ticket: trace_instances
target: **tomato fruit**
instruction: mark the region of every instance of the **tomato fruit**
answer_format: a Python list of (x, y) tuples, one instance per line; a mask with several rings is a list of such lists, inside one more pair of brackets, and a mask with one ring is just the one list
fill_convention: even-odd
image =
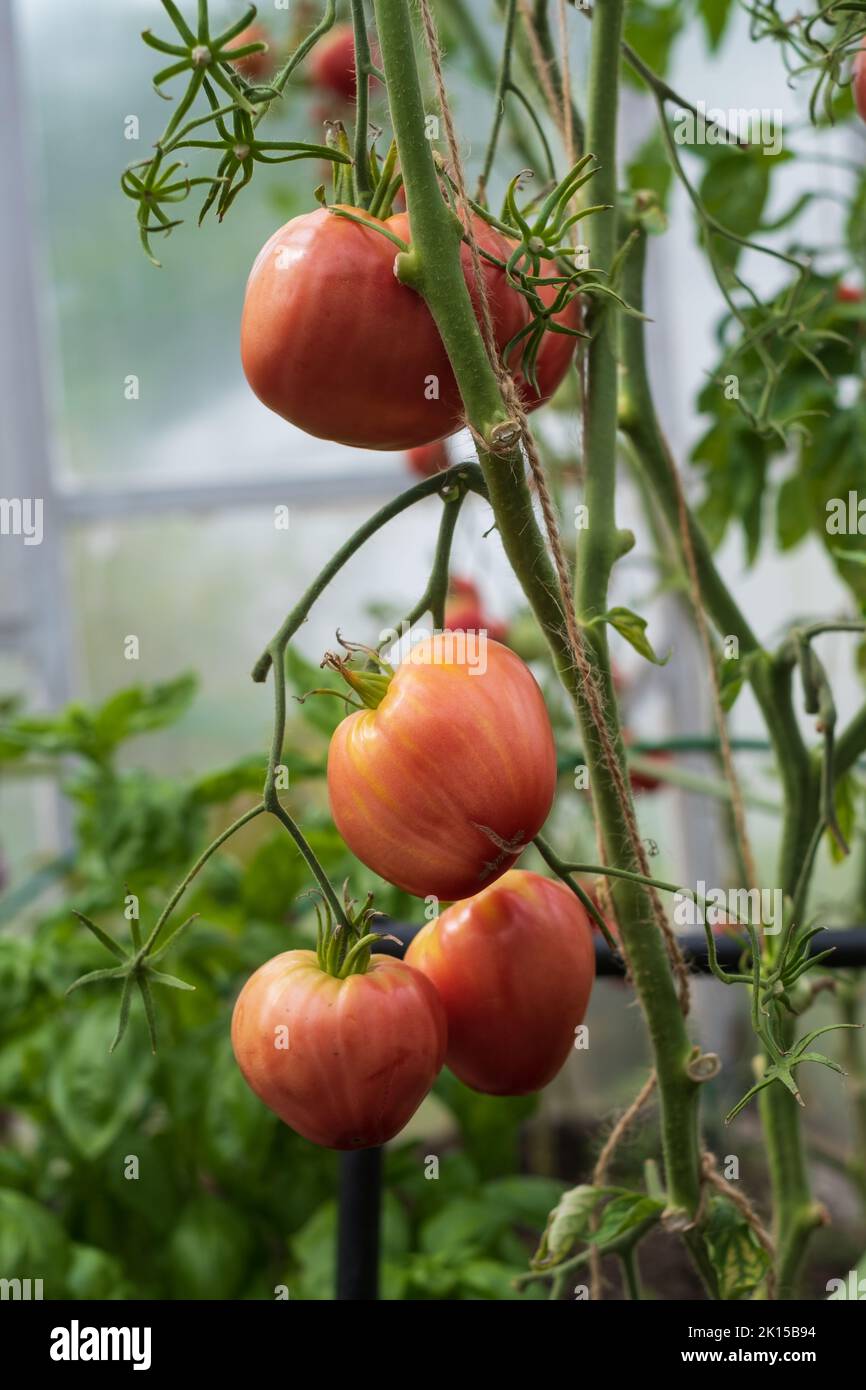
[(841, 283), (837, 285), (835, 297), (838, 303), (861, 304), (864, 300), (864, 291), (858, 287)]
[(409, 946), (405, 959), (435, 985), (445, 1009), (448, 1027), (447, 1064), (462, 1081), (475, 1090), (498, 1095), (520, 1095), (541, 1089), (558, 1073), (570, 1053), (576, 1029), (584, 1017), (595, 976), (595, 954), (588, 916), (576, 896), (563, 884), (526, 871), (512, 870), (472, 898), (454, 904), (422, 929)]
[[(310, 75), (315, 85), (334, 94), (347, 102), (356, 100), (357, 86), (353, 28), (351, 24), (340, 24), (333, 27), (314, 48), (310, 60)], [(376, 49), (371, 44), (371, 54), (374, 64), (379, 65), (380, 60)]]
[[(273, 74), (275, 67), (274, 58), (271, 49), (252, 53), (235, 61), (233, 65), (249, 82), (261, 82), (266, 80)], [(254, 42), (269, 42), (270, 36), (267, 30), (261, 25), (251, 24), (226, 46), (229, 51), (243, 47)]]
[(374, 956), (365, 972), (340, 979), (322, 969), (313, 950), (292, 950), (276, 956), (257, 970), (244, 985), (234, 1007), (231, 1029), (232, 1044), (239, 1067), (253, 1092), (291, 1128), (315, 1144), (334, 1149), (359, 1149), (384, 1143), (404, 1127), (430, 1088), (443, 1063), (446, 1038), (444, 1011), (433, 987), (424, 976), (401, 961), (385, 956)]
[(860, 50), (855, 57), (852, 74), (852, 84), (855, 107), (861, 119), (866, 123), (866, 51), (866, 35), (861, 41)]
[[(241, 361), (250, 386), (265, 405), (309, 434), (356, 447), (403, 451), (453, 434), (463, 421), (458, 387), (433, 319), (422, 297), (396, 279), (393, 266), (399, 248), (381, 233), (320, 208), (292, 220), (272, 235), (254, 262), (247, 285), (241, 328)], [(525, 320), (525, 304), (496, 265), (484, 261), (484, 276), (499, 345), (502, 349)], [(508, 242), (478, 219), (474, 227), (479, 244), (504, 261)], [(382, 224), (407, 243), (410, 239), (408, 214), (398, 213)], [(469, 250), (462, 246), (464, 272), (474, 303), (476, 297)]]
[[(631, 787), (634, 794), (656, 792), (660, 786), (665, 785), (664, 780), (653, 776), (650, 772), (631, 769), (630, 774)], [(651, 755), (653, 760), (661, 764), (669, 764), (671, 760), (671, 755), (668, 751)]]
[(446, 446), (444, 440), (438, 440), (433, 443), (419, 446), (408, 451), (406, 456), (408, 465), (411, 471), (422, 477), (428, 477), (447, 468), (450, 465)]
[(528, 668), (511, 650), (490, 639), (447, 632), (421, 640), (395, 672), (377, 707), (353, 712), (336, 728), (329, 747), (328, 782), (331, 811), (338, 830), (353, 853), (377, 874), (411, 894), (452, 900), (473, 894), (508, 870), (544, 823), (555, 792), (556, 762), (553, 734), (541, 691)]
[(505, 625), (490, 619), (485, 614), (482, 599), (477, 587), (473, 581), (454, 575), (450, 581), (448, 598), (446, 602), (444, 616), (444, 629), (452, 631), (486, 631), (489, 638), (500, 642), (506, 633)]

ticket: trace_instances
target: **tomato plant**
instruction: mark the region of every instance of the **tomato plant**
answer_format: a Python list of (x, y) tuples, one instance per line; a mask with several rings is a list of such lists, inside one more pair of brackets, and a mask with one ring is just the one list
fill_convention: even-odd
[[(420, 897), (431, 920), (409, 951), (445, 1001), (454, 1071), (480, 1089), (505, 1093), (543, 1086), (565, 1059), (593, 979), (585, 909), (617, 955), (648, 1032), (648, 1069), (585, 1182), (553, 1211), (524, 1288), (545, 1280), (562, 1297), (575, 1268), (605, 1253), (620, 1258), (628, 1297), (641, 1297), (637, 1247), (649, 1231), (682, 1244), (694, 1289), (713, 1299), (794, 1297), (823, 1212), (813, 1193), (801, 1076), (853, 1071), (856, 1134), (866, 1135), (856, 981), (828, 988), (815, 938), (827, 914), (814, 877), (861, 847), (866, 716), (861, 687), (844, 712), (824, 643), (856, 640), (863, 668), (866, 541), (861, 523), (863, 392), (862, 278), (866, 184), (856, 161), (838, 160), (846, 214), (832, 240), (817, 238), (804, 214), (826, 190), (802, 183), (789, 206), (781, 197), (785, 168), (816, 155), (800, 143), (808, 119), (818, 145), (856, 108), (864, 118), (864, 17), (858, 4), (809, 5), (782, 21), (775, 0), (749, 3), (748, 43), (778, 47), (793, 104), (776, 147), (753, 113), (708, 111), (702, 96), (672, 88), (672, 52), (693, 18), (687, 7), (612, 0), (585, 7), (501, 0), (496, 45), (464, 0), (418, 0), (421, 23), (404, 0), (352, 0), (352, 30), (326, 0), (264, 88), (244, 79), (235, 45), (252, 13), (213, 33), (204, 0), (192, 28), (173, 0), (162, 1), (177, 36), (144, 38), (161, 55), (155, 85), (180, 89), (160, 139), (122, 175), (147, 255), (178, 226), (178, 207), (195, 193), (222, 219), (262, 167), (308, 159), (331, 174), (262, 248), (249, 275), (241, 325), (242, 369), (263, 405), (305, 432), (354, 448), (441, 451), (413, 464), (425, 476), (392, 497), (322, 564), (254, 665), (253, 680), (274, 684), (274, 724), (263, 791), (200, 854), (145, 933), (135, 922), (128, 950), (86, 916), (81, 918), (114, 960), (76, 983), (115, 983), (121, 990), (119, 1041), (137, 997), (155, 1039), (154, 986), (184, 987), (156, 966), (183, 926), (168, 925), (193, 880), (227, 839), (259, 818), (276, 820), (314, 880), (329, 923), (315, 955), (278, 955), (245, 986), (235, 1025), (240, 1060), (257, 1091), (285, 1118), (323, 1143), (373, 1143), (404, 1121), (434, 1076), (443, 1041), (431, 999), (409, 967), (369, 961), (374, 934), (335, 893), (332, 876), (301, 826), (287, 759), (288, 689), (302, 661), (291, 643), (334, 578), (387, 523), (434, 497), (441, 506), (428, 579), (409, 611), (387, 604), (396, 626), (323, 662), (330, 713), (321, 714), (317, 672), (297, 692), (328, 734), (329, 808), (353, 877), (372, 871), (374, 893)], [(650, 799), (657, 771), (724, 806), (728, 892), (751, 904), (769, 876), (781, 907), (772, 922), (725, 908), (743, 949), (733, 967), (723, 965), (705, 918), (706, 971), (740, 1001), (754, 1040), (725, 1059), (705, 1050), (677, 915), (684, 901), (703, 912), (703, 879), (678, 885), (655, 870)], [(659, 420), (649, 368), (649, 246), (686, 207), (719, 314), (714, 354), (697, 401), (702, 430), (687, 459), (703, 492), (697, 504)], [(612, 650), (627, 641), (652, 673), (669, 659), (674, 679), (694, 681), (678, 650), (659, 657), (632, 593), (676, 592), (703, 663), (708, 725), (655, 749), (656, 767), (632, 770)], [(811, 536), (839, 586), (830, 618), (787, 612), (768, 624), (743, 603), (736, 568), (713, 551), (739, 525), (749, 566), (759, 559), (771, 513), (782, 555)], [(500, 548), (521, 591), (538, 679), (508, 647), (467, 640), (485, 616), (476, 595), (450, 580), (456, 526), (484, 512), (484, 535)], [(707, 1150), (716, 1073), (751, 1056), (724, 1108), (732, 1124), (753, 1101), (770, 1226)], [(319, 143), (289, 137), (267, 120), (300, 69), (342, 103)], [(775, 776), (772, 801), (743, 787), (750, 741), (736, 735), (730, 712), (747, 685)], [(454, 41), (491, 97), (481, 143), (451, 94)], [(642, 88), (654, 130), (626, 164), (621, 160), (621, 82)], [(641, 1125), (652, 1151), (630, 1190), (610, 1185), (622, 1136)], [(698, 6), (710, 49), (721, 65), (733, 7), (726, 1)], [(267, 1037), (284, 1016), (311, 1033), (281, 1060)], [(392, 1067), (395, 1083), (387, 1124), (369, 1082)], [(629, 471), (641, 523), (625, 530), (619, 483)], [(464, 428), (467, 455), (440, 472), (442, 441)], [(571, 857), (542, 837), (561, 771), (564, 793), (552, 826)], [(327, 1047), (344, 1012), (358, 1021), (351, 1049)], [(532, 843), (552, 877), (511, 868)], [(707, 773), (675, 766), (679, 747), (709, 755)], [(576, 24), (589, 40), (587, 74), (574, 67)], [(603, 912), (583, 885), (606, 877)], [(858, 1157), (843, 1169), (866, 1192)], [(659, 1126), (639, 1123), (652, 1095)], [(389, 637), (407, 639), (395, 670)], [(412, 641), (427, 618), (439, 634)], [(309, 1086), (322, 1087), (318, 1121)], [(530, 412), (550, 402), (537, 430)]]
[(387, 880), (417, 896), (454, 900), (476, 892), (508, 870), (544, 824), (553, 800), (556, 772), (555, 748), (549, 718), (538, 685), (522, 660), (500, 643), (444, 633), (420, 641), (392, 676), (376, 677), (371, 691), (367, 675), (341, 667), (349, 680), (373, 706), (351, 713), (335, 730), (328, 755), (328, 790), (335, 825), (356, 856)]
[(443, 1063), (446, 1039), (445, 1015), (435, 991), (419, 973), (401, 961), (382, 956), (366, 964), (365, 969), (344, 974), (330, 973), (314, 951), (296, 950), (282, 953), (260, 967), (245, 984), (235, 1005), (232, 1021), (232, 1043), (237, 1061), (250, 1087), (286, 1124), (312, 1142), (334, 1149), (364, 1148), (384, 1143), (400, 1132), (431, 1087)]
[(452, 905), (435, 921), (428, 923), (412, 941), (405, 959), (433, 982), (444, 1005), (448, 1028), (447, 1064), (469, 1087), (496, 1095), (519, 1095), (544, 1088), (560, 1070), (575, 1045), (575, 1030), (584, 1018), (595, 975), (595, 955), (588, 917), (577, 897), (563, 884), (523, 870), (512, 870), (472, 897)]

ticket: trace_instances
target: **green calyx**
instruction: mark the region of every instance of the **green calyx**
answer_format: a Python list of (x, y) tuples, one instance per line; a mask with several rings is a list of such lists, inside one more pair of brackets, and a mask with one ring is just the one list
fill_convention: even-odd
[(345, 979), (352, 975), (367, 973), (373, 945), (382, 940), (397, 939), (368, 929), (377, 914), (372, 907), (372, 894), (359, 906), (348, 896), (348, 883), (344, 889), (344, 900), (346, 923), (335, 923), (327, 903), (316, 904), (317, 926), (317, 940), (316, 953), (319, 966), (324, 972), (338, 979)]
[(194, 986), (155, 967), (183, 930), (196, 920), (198, 914), (194, 914), (174, 930), (162, 946), (155, 950), (156, 933), (152, 932), (146, 941), (142, 942), (139, 924), (134, 918), (130, 922), (133, 950), (127, 952), (115, 938), (106, 932), (83, 913), (73, 910), (76, 917), (119, 962), (116, 966), (91, 971), (77, 979), (66, 991), (67, 995), (84, 985), (112, 981), (122, 982), (121, 996), (117, 1031), (110, 1047), (112, 1053), (125, 1034), (129, 1018), (133, 989), (137, 987), (143, 1003), (153, 1053), (157, 1051), (156, 1023), (150, 985), (159, 985), (190, 992)]
[(394, 673), (393, 669), (374, 649), (358, 644), (347, 643), (337, 635), (348, 654), (363, 653), (367, 659), (365, 667), (360, 669), (350, 666), (346, 658), (337, 653), (327, 652), (321, 663), (322, 667), (336, 671), (359, 697), (360, 703), (359, 708), (375, 709), (380, 705), (387, 692)]

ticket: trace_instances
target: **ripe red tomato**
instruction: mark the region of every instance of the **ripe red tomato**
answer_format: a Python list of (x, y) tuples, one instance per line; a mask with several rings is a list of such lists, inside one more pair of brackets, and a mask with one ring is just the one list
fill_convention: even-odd
[(366, 972), (339, 979), (321, 969), (314, 951), (294, 950), (279, 954), (257, 970), (245, 984), (235, 1004), (231, 1027), (232, 1045), (240, 1069), (253, 1092), (290, 1127), (314, 1143), (334, 1149), (358, 1149), (385, 1143), (402, 1129), (429, 1090), (442, 1065), (446, 1042), (446, 1026), (442, 1006), (431, 983), (404, 962), (385, 956), (374, 956)]
[[(452, 900), (473, 894), (508, 870), (547, 818), (555, 791), (556, 759), (552, 729), (541, 692), (531, 672), (514, 652), (492, 640), (458, 633), (445, 633), (421, 640), (397, 669), (378, 708), (352, 712), (336, 729), (329, 748), (328, 783), (331, 808), (336, 827), (354, 854), (379, 875), (413, 895)], [(479, 658), (487, 658), (483, 673)]]
[[(654, 792), (661, 786), (665, 785), (663, 780), (655, 777), (649, 773), (632, 769), (630, 773), (632, 792), (638, 794), (645, 792)], [(670, 763), (672, 755), (667, 751), (651, 754), (653, 760), (663, 764)]]
[[(358, 447), (405, 451), (455, 432), (463, 418), (458, 387), (433, 319), (422, 297), (396, 279), (393, 270), (397, 248), (384, 235), (320, 208), (291, 220), (269, 239), (254, 262), (247, 285), (241, 328), (241, 359), (250, 386), (264, 404), (309, 434)], [(500, 349), (524, 323), (525, 301), (507, 285), (503, 271), (486, 261), (483, 270)], [(507, 256), (507, 242), (478, 219), (474, 227), (480, 244), (502, 260)], [(406, 242), (410, 240), (408, 215), (403, 212), (383, 223)], [(463, 265), (471, 296), (476, 299), (469, 249), (462, 247)]]
[(449, 587), (449, 596), (446, 602), (443, 625), (445, 630), (478, 632), (485, 630), (490, 638), (496, 641), (501, 641), (507, 632), (505, 625), (490, 619), (485, 614), (482, 599), (477, 587), (473, 581), (456, 576), (452, 576)]
[(407, 950), (406, 960), (433, 981), (444, 1005), (448, 1027), (447, 1064), (460, 1079), (475, 1090), (498, 1095), (519, 1095), (542, 1089), (558, 1073), (569, 1055), (576, 1029), (584, 1017), (595, 975), (594, 947), (587, 914), (576, 897), (563, 884), (526, 871), (513, 870), (472, 898), (455, 904), (423, 928)]
[[(544, 404), (552, 397), (564, 378), (573, 360), (577, 339), (571, 334), (558, 333), (548, 329), (545, 333), (538, 352), (536, 363), (537, 390), (524, 379), (522, 372), (518, 371), (515, 377), (526, 410), (530, 413)], [(580, 298), (576, 296), (566, 304), (564, 309), (554, 315), (554, 321), (577, 331), (582, 328), (583, 318)], [(551, 305), (557, 297), (558, 287), (542, 285), (538, 287), (539, 296), (546, 305)]]
[[(642, 771), (632, 768), (630, 772), (630, 781), (633, 794), (656, 791), (660, 786), (664, 785), (663, 779), (656, 778), (649, 772)], [(665, 750), (646, 755), (654, 761), (662, 765), (672, 762), (672, 754)], [(623, 733), (623, 740), (627, 747), (634, 742), (634, 736), (627, 727)]]
[[(310, 74), (315, 85), (336, 95), (345, 101), (355, 101), (357, 90), (354, 37), (352, 24), (340, 24), (333, 27), (314, 48), (310, 60)], [(380, 60), (376, 48), (371, 45), (372, 61), (378, 66)]]
[(852, 82), (854, 102), (858, 113), (862, 120), (866, 123), (866, 53), (866, 35), (861, 41), (860, 50), (855, 57), (852, 74)]
[[(262, 82), (267, 80), (275, 70), (273, 51), (269, 49), (253, 53), (235, 61), (233, 65), (249, 82)], [(251, 24), (226, 46), (228, 50), (238, 49), (254, 42), (270, 43), (270, 35), (262, 25)]]
[(449, 464), (447, 449), (444, 441), (438, 440), (433, 443), (419, 446), (408, 451), (406, 457), (410, 470), (422, 477), (428, 477), (447, 468)]
[(836, 293), (835, 295), (837, 302), (842, 303), (861, 304), (864, 299), (864, 292), (861, 288), (840, 283), (836, 288)]

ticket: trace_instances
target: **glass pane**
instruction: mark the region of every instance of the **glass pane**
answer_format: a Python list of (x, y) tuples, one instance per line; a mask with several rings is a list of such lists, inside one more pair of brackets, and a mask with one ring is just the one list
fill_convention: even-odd
[[(314, 205), (313, 190), (324, 176), (319, 162), (262, 167), (221, 225), (211, 213), (202, 231), (196, 227), (202, 188), (173, 209), (185, 224), (153, 245), (163, 269), (154, 268), (139, 249), (134, 205), (120, 190), (123, 167), (147, 157), (172, 109), (150, 86), (161, 58), (137, 38), (144, 27), (167, 39), (171, 28), (160, 6), (140, 0), (80, 0), (68, 7), (45, 0), (18, 0), (17, 13), (27, 117), (33, 151), (46, 340), (53, 363), (51, 398), (61, 468), (83, 482), (164, 484), (194, 478), (211, 479), (343, 470), (355, 463), (399, 474), (399, 459), (351, 451), (301, 434), (262, 406), (247, 387), (239, 362), (239, 324), (246, 274), (261, 245), (278, 225)], [(299, 86), (288, 94), (279, 114), (269, 116), (267, 137), (322, 141), (322, 126), (308, 92)], [(188, 151), (190, 175), (215, 168), (214, 151)], [(238, 14), (238, 6), (211, 4), (215, 25)], [(275, 11), (268, 22), (275, 35), (288, 33), (289, 15)], [(52, 63), (50, 83), (45, 81), (45, 54), (74, 54), (73, 61)], [(164, 89), (176, 100), (184, 89), (182, 76)], [(90, 26), (98, 38), (89, 54), (81, 39)], [(137, 378), (139, 399), (126, 399), (127, 381)], [(137, 119), (139, 139), (126, 139), (133, 126)]]

